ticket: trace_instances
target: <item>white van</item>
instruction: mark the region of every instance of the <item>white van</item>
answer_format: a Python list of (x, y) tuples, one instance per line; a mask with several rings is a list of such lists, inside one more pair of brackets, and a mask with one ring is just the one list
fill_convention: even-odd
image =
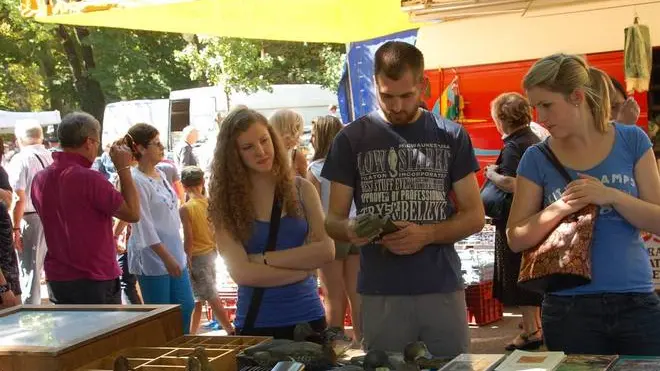
[(143, 100), (123, 101), (112, 103), (107, 105), (104, 112), (103, 125), (102, 142), (103, 146), (116, 140), (125, 135), (130, 127), (138, 123), (145, 123), (153, 126), (157, 128), (160, 134), (160, 139), (163, 144), (169, 143), (169, 123), (170, 119), (169, 110), (169, 99), (156, 99), (154, 100)]
[(311, 136), (311, 122), (315, 117), (329, 114), (328, 108), (337, 101), (336, 94), (318, 85), (312, 84), (271, 85), (272, 91), (261, 90), (254, 93), (235, 92), (228, 98), (222, 86), (205, 87), (175, 91), (170, 92), (171, 113), (170, 126), (172, 144), (176, 145), (180, 139), (180, 131), (189, 123), (200, 131), (200, 144), (194, 149), (200, 161), (202, 168), (209, 170), (210, 163), (213, 153), (218, 126), (216, 121), (218, 114), (223, 115), (236, 105), (245, 105), (261, 113), (267, 118), (276, 110), (286, 108), (292, 109), (303, 115), (305, 122), (304, 132), (301, 139), (301, 145), (307, 147)]
[(233, 92), (229, 98), (229, 102), (222, 86), (207, 87), (173, 91), (169, 94), (172, 105), (172, 120), (171, 131), (176, 132), (182, 129), (181, 125), (189, 123), (197, 128), (204, 137), (207, 133), (215, 131), (217, 115), (226, 113), (231, 107), (241, 104), (258, 111), (268, 118), (275, 110), (286, 108), (294, 109), (304, 116), (306, 129), (311, 125), (311, 121), (314, 117), (328, 114), (328, 107), (332, 104), (336, 104), (337, 99), (336, 94), (331, 91), (314, 84), (293, 84), (289, 85), (271, 85), (272, 92), (261, 90), (255, 93)]

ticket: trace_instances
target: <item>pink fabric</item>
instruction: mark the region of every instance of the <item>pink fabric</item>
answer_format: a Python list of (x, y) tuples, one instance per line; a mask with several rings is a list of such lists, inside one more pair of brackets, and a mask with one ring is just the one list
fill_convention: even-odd
[(44, 267), (47, 279), (51, 281), (67, 281), (85, 279), (101, 281), (116, 279), (121, 273), (117, 260), (112, 228), (112, 218), (123, 202), (123, 196), (98, 172), (90, 169), (92, 163), (79, 154), (64, 152), (53, 152), (54, 163), (36, 175), (32, 185), (32, 199), (43, 225), (48, 250)]

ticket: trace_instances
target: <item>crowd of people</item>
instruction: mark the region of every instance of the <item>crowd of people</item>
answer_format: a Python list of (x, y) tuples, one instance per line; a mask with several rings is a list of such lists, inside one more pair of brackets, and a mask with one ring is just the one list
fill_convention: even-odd
[[(9, 178), (0, 171), (0, 264), (0, 296), (4, 305), (39, 302), (39, 272), (43, 264), (51, 302), (58, 304), (121, 304), (123, 291), (129, 303), (180, 304), (185, 333), (198, 331), (203, 301), (207, 302), (227, 333), (293, 338), (297, 324), (308, 323), (314, 330), (331, 334), (331, 338), (349, 340), (343, 328), (344, 315), (349, 307), (354, 327), (352, 342), (366, 350), (400, 351), (410, 342), (422, 340), (433, 355), (452, 356), (468, 352), (470, 343), (460, 262), (452, 244), (482, 230), (486, 219), (476, 174), (480, 169), (468, 134), (462, 126), (420, 107), (425, 88), (423, 55), (415, 46), (400, 42), (386, 42), (375, 53), (374, 77), (379, 109), (345, 126), (332, 114), (314, 119), (312, 131), (313, 158), (309, 164), (297, 148), (305, 120), (295, 111), (280, 110), (268, 118), (246, 106), (235, 107), (221, 121), (211, 162), (201, 165), (191, 149), (198, 133), (188, 127), (171, 163), (164, 160), (164, 146), (155, 127), (137, 123), (99, 158), (100, 124), (94, 117), (81, 112), (65, 115), (58, 129), (59, 151), (49, 152), (40, 143), (44, 137), (38, 124), (17, 130), (21, 151), (10, 163)], [(660, 355), (660, 301), (654, 292), (650, 262), (640, 237), (640, 230), (660, 234), (660, 177), (649, 137), (635, 124), (640, 107), (619, 94), (609, 77), (577, 56), (556, 54), (537, 61), (521, 82), (527, 96), (504, 92), (491, 105), (492, 117), (505, 142), (497, 163), (484, 169), (487, 178), (513, 197), (510, 210), (497, 224), (495, 295), (506, 304), (522, 306), (522, 332), (507, 349), (534, 349), (545, 343), (549, 349), (570, 353)], [(535, 247), (564, 217), (590, 204), (600, 205), (591, 248), (592, 283), (539, 296), (516, 287), (521, 251)], [(231, 323), (216, 292), (214, 263), (219, 253), (238, 288), (237, 316)], [(567, 185), (539, 151), (540, 142), (548, 146), (576, 180)], [(365, 215), (390, 216), (395, 230), (361, 229), (357, 218)], [(539, 139), (532, 127), (532, 107), (549, 136)]]

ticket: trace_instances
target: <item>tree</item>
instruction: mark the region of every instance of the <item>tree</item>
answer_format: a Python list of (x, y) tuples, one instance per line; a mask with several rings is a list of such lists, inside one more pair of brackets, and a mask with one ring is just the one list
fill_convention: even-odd
[(78, 97), (81, 109), (95, 117), (102, 123), (106, 100), (100, 83), (92, 76), (92, 72), (96, 67), (96, 62), (94, 56), (94, 49), (88, 40), (90, 33), (88, 29), (80, 27), (67, 27), (59, 25), (56, 30), (61, 42), (72, 73), (73, 81), (73, 85)]
[(162, 98), (168, 96), (169, 91), (208, 84), (225, 86), (228, 97), (232, 91), (253, 92), (260, 89), (268, 89), (271, 84), (316, 83), (335, 91), (340, 76), (343, 53), (343, 45), (271, 41), (195, 36), (190, 39), (178, 34), (125, 30), (88, 28), (41, 24), (21, 16), (18, 0), (0, 0), (0, 65), (5, 73), (0, 75), (0, 109), (21, 110), (58, 109), (64, 114), (76, 109), (85, 110), (101, 120), (106, 103), (121, 100)]
[(91, 32), (88, 43), (94, 46), (95, 54), (96, 68), (91, 71), (92, 76), (98, 81), (109, 102), (138, 99), (155, 99), (168, 97), (170, 90), (189, 88), (192, 82), (189, 77), (188, 66), (174, 58), (175, 51), (185, 48), (186, 42), (180, 34), (112, 29), (96, 29)]
[(31, 110), (54, 109), (64, 111), (77, 104), (68, 69), (68, 64), (54, 32), (56, 26), (42, 25), (22, 17), (19, 11), (18, 2), (11, 0), (0, 0), (0, 66), (8, 73), (0, 74), (0, 108), (11, 110)]
[(216, 37), (194, 37), (184, 49), (177, 53), (177, 58), (190, 66), (190, 77), (195, 80), (203, 80), (211, 85), (219, 85), (224, 87), (229, 102), (231, 91), (254, 92), (260, 89), (268, 90), (271, 84), (319, 84), (335, 91), (341, 74), (342, 46), (337, 44), (316, 44), (306, 43), (256, 40)]
[(0, 0), (0, 66), (9, 73), (0, 74), (0, 109), (27, 111), (33, 110), (56, 109), (64, 113), (77, 109), (85, 110), (101, 120), (106, 103), (121, 100), (159, 98), (166, 97), (170, 90), (191, 87), (187, 66), (174, 58), (174, 52), (185, 47), (186, 43), (181, 35), (140, 31), (87, 28), (41, 24), (21, 16), (17, 0)]

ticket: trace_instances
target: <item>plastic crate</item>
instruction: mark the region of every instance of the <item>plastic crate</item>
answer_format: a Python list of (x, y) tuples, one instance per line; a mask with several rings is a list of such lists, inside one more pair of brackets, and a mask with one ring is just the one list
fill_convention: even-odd
[[(229, 317), (230, 321), (234, 320), (236, 312), (237, 300), (237, 293), (234, 291), (223, 291), (218, 293), (222, 304), (226, 311)], [(214, 318), (211, 306), (207, 302), (206, 307), (206, 317), (209, 322), (214, 320)]]
[(503, 306), (498, 300), (493, 298), (485, 301), (483, 306), (479, 307), (467, 307), (467, 314), (468, 324), (480, 326), (492, 323), (500, 320), (503, 316)]
[(493, 299), (493, 281), (486, 281), (478, 284), (472, 285), (467, 286), (465, 290), (466, 303), (470, 306), (479, 306), (484, 300)]
[(468, 321), (470, 324), (479, 326), (489, 324), (500, 320), (503, 316), (503, 306), (498, 300), (493, 297), (493, 281), (487, 281), (482, 283), (468, 286), (465, 291), (466, 295), (467, 317)]

